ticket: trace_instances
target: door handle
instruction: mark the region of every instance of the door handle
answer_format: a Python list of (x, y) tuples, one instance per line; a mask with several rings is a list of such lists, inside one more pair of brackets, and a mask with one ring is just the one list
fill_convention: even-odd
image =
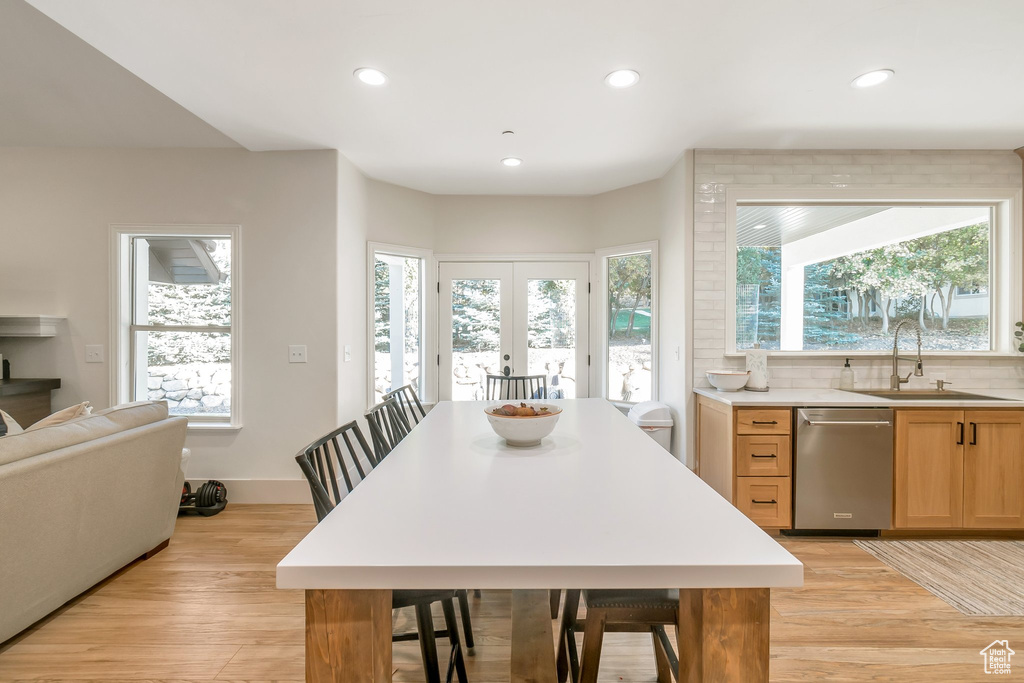
[(508, 377), (510, 375), (511, 371), (510, 367), (506, 365), (507, 366), (504, 366), (502, 373), (503, 371), (504, 376)]
[(751, 502), (755, 504), (777, 504), (777, 501), (774, 499), (766, 501), (764, 500), (760, 500), (752, 499)]
[(957, 422), (958, 427), (959, 431), (959, 435), (958, 439), (956, 443), (958, 445), (964, 445), (964, 422)]
[(970, 423), (972, 430), (972, 436), (969, 445), (977, 445), (977, 423), (973, 422)]
[(756, 458), (773, 458), (778, 457), (774, 454), (751, 454), (751, 457)]
[(817, 426), (821, 425), (830, 426), (848, 425), (865, 426), (869, 425), (890, 426), (892, 423), (888, 421), (816, 421), (806, 420), (805, 423), (810, 426)]

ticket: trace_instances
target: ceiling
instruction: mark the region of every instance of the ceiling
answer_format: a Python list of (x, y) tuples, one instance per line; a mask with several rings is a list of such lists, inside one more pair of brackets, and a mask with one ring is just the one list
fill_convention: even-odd
[(238, 147), (237, 143), (21, 0), (0, 0), (0, 147), (59, 146), (98, 147), (113, 146), (176, 147)]
[[(592, 194), (660, 177), (686, 148), (956, 148), (1011, 149), (1024, 145), (1024, 49), (1024, 4), (1016, 0), (862, 0), (854, 3), (813, 0), (650, 0), (628, 3), (617, 0), (433, 0), (301, 0), (297, 3), (274, 0), (29, 0), (36, 7), (216, 129), (251, 150), (337, 148), (371, 177), (429, 192), (451, 194)], [(895, 69), (896, 78), (876, 88), (856, 91), (849, 82), (860, 73), (883, 67)], [(603, 85), (604, 74), (626, 66), (642, 73), (638, 86), (617, 92)], [(377, 89), (357, 83), (351, 72), (362, 65), (380, 68), (390, 76), (389, 85)], [(499, 165), (500, 158), (522, 156), (523, 165), (512, 170)]]
[(863, 205), (738, 205), (736, 211), (736, 243), (738, 247), (759, 246), (780, 246), (886, 210), (892, 207)]

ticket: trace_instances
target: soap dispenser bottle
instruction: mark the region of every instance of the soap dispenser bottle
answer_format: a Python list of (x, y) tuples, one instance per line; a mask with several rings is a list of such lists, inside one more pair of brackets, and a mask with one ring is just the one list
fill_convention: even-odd
[(845, 364), (840, 373), (839, 388), (845, 390), (849, 390), (854, 388), (855, 378), (854, 372), (850, 365), (850, 359), (846, 358)]

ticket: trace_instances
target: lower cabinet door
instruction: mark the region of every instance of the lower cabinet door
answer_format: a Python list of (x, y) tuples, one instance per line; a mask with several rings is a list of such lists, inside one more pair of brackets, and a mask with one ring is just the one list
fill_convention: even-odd
[(963, 516), (964, 412), (957, 410), (898, 410), (897, 415), (894, 460), (894, 528), (956, 528), (961, 526)]
[(769, 528), (790, 528), (792, 515), (792, 498), (791, 477), (736, 477), (735, 506), (759, 526)]
[(964, 482), (963, 525), (967, 528), (984, 529), (1024, 528), (1024, 410), (966, 411), (966, 430), (964, 458)]

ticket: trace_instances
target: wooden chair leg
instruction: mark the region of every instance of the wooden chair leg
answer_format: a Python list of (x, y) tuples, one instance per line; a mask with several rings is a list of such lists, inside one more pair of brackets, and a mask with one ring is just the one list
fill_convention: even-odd
[(482, 593), (480, 589), (475, 589), (474, 592), (474, 598), (478, 599), (482, 597)]
[(415, 608), (417, 627), (422, 659), (427, 683), (440, 683), (440, 676), (435, 633), (430, 604), (417, 604)]
[[(580, 595), (580, 589), (567, 589), (565, 593), (565, 601), (559, 633), (559, 641), (557, 657), (557, 678), (559, 683), (565, 683), (570, 670), (570, 662), (576, 659), (574, 629), (577, 615)], [(577, 671), (573, 671), (573, 680), (575, 681)]]
[(456, 592), (462, 620), (466, 654), (473, 656), (475, 653), (475, 643), (469, 606), (468, 599), (468, 592), (465, 590), (460, 590)]
[(657, 675), (658, 683), (672, 683), (672, 679), (673, 675), (669, 659), (664, 646), (659, 635), (657, 627), (651, 627), (651, 633), (656, 661)]
[(551, 589), (549, 592), (550, 607), (552, 620), (557, 619), (558, 617), (558, 610), (561, 599), (562, 589)]
[[(459, 683), (468, 683), (468, 678), (460, 641), (457, 621), (454, 607), (453, 600), (441, 600), (442, 608), (454, 659), (454, 663), (458, 677)], [(446, 680), (450, 682), (450, 666)]]
[(603, 641), (604, 632), (607, 616), (605, 611), (599, 609), (595, 610), (588, 607), (585, 623), (583, 645), (583, 652), (578, 683), (597, 683), (599, 666)]

